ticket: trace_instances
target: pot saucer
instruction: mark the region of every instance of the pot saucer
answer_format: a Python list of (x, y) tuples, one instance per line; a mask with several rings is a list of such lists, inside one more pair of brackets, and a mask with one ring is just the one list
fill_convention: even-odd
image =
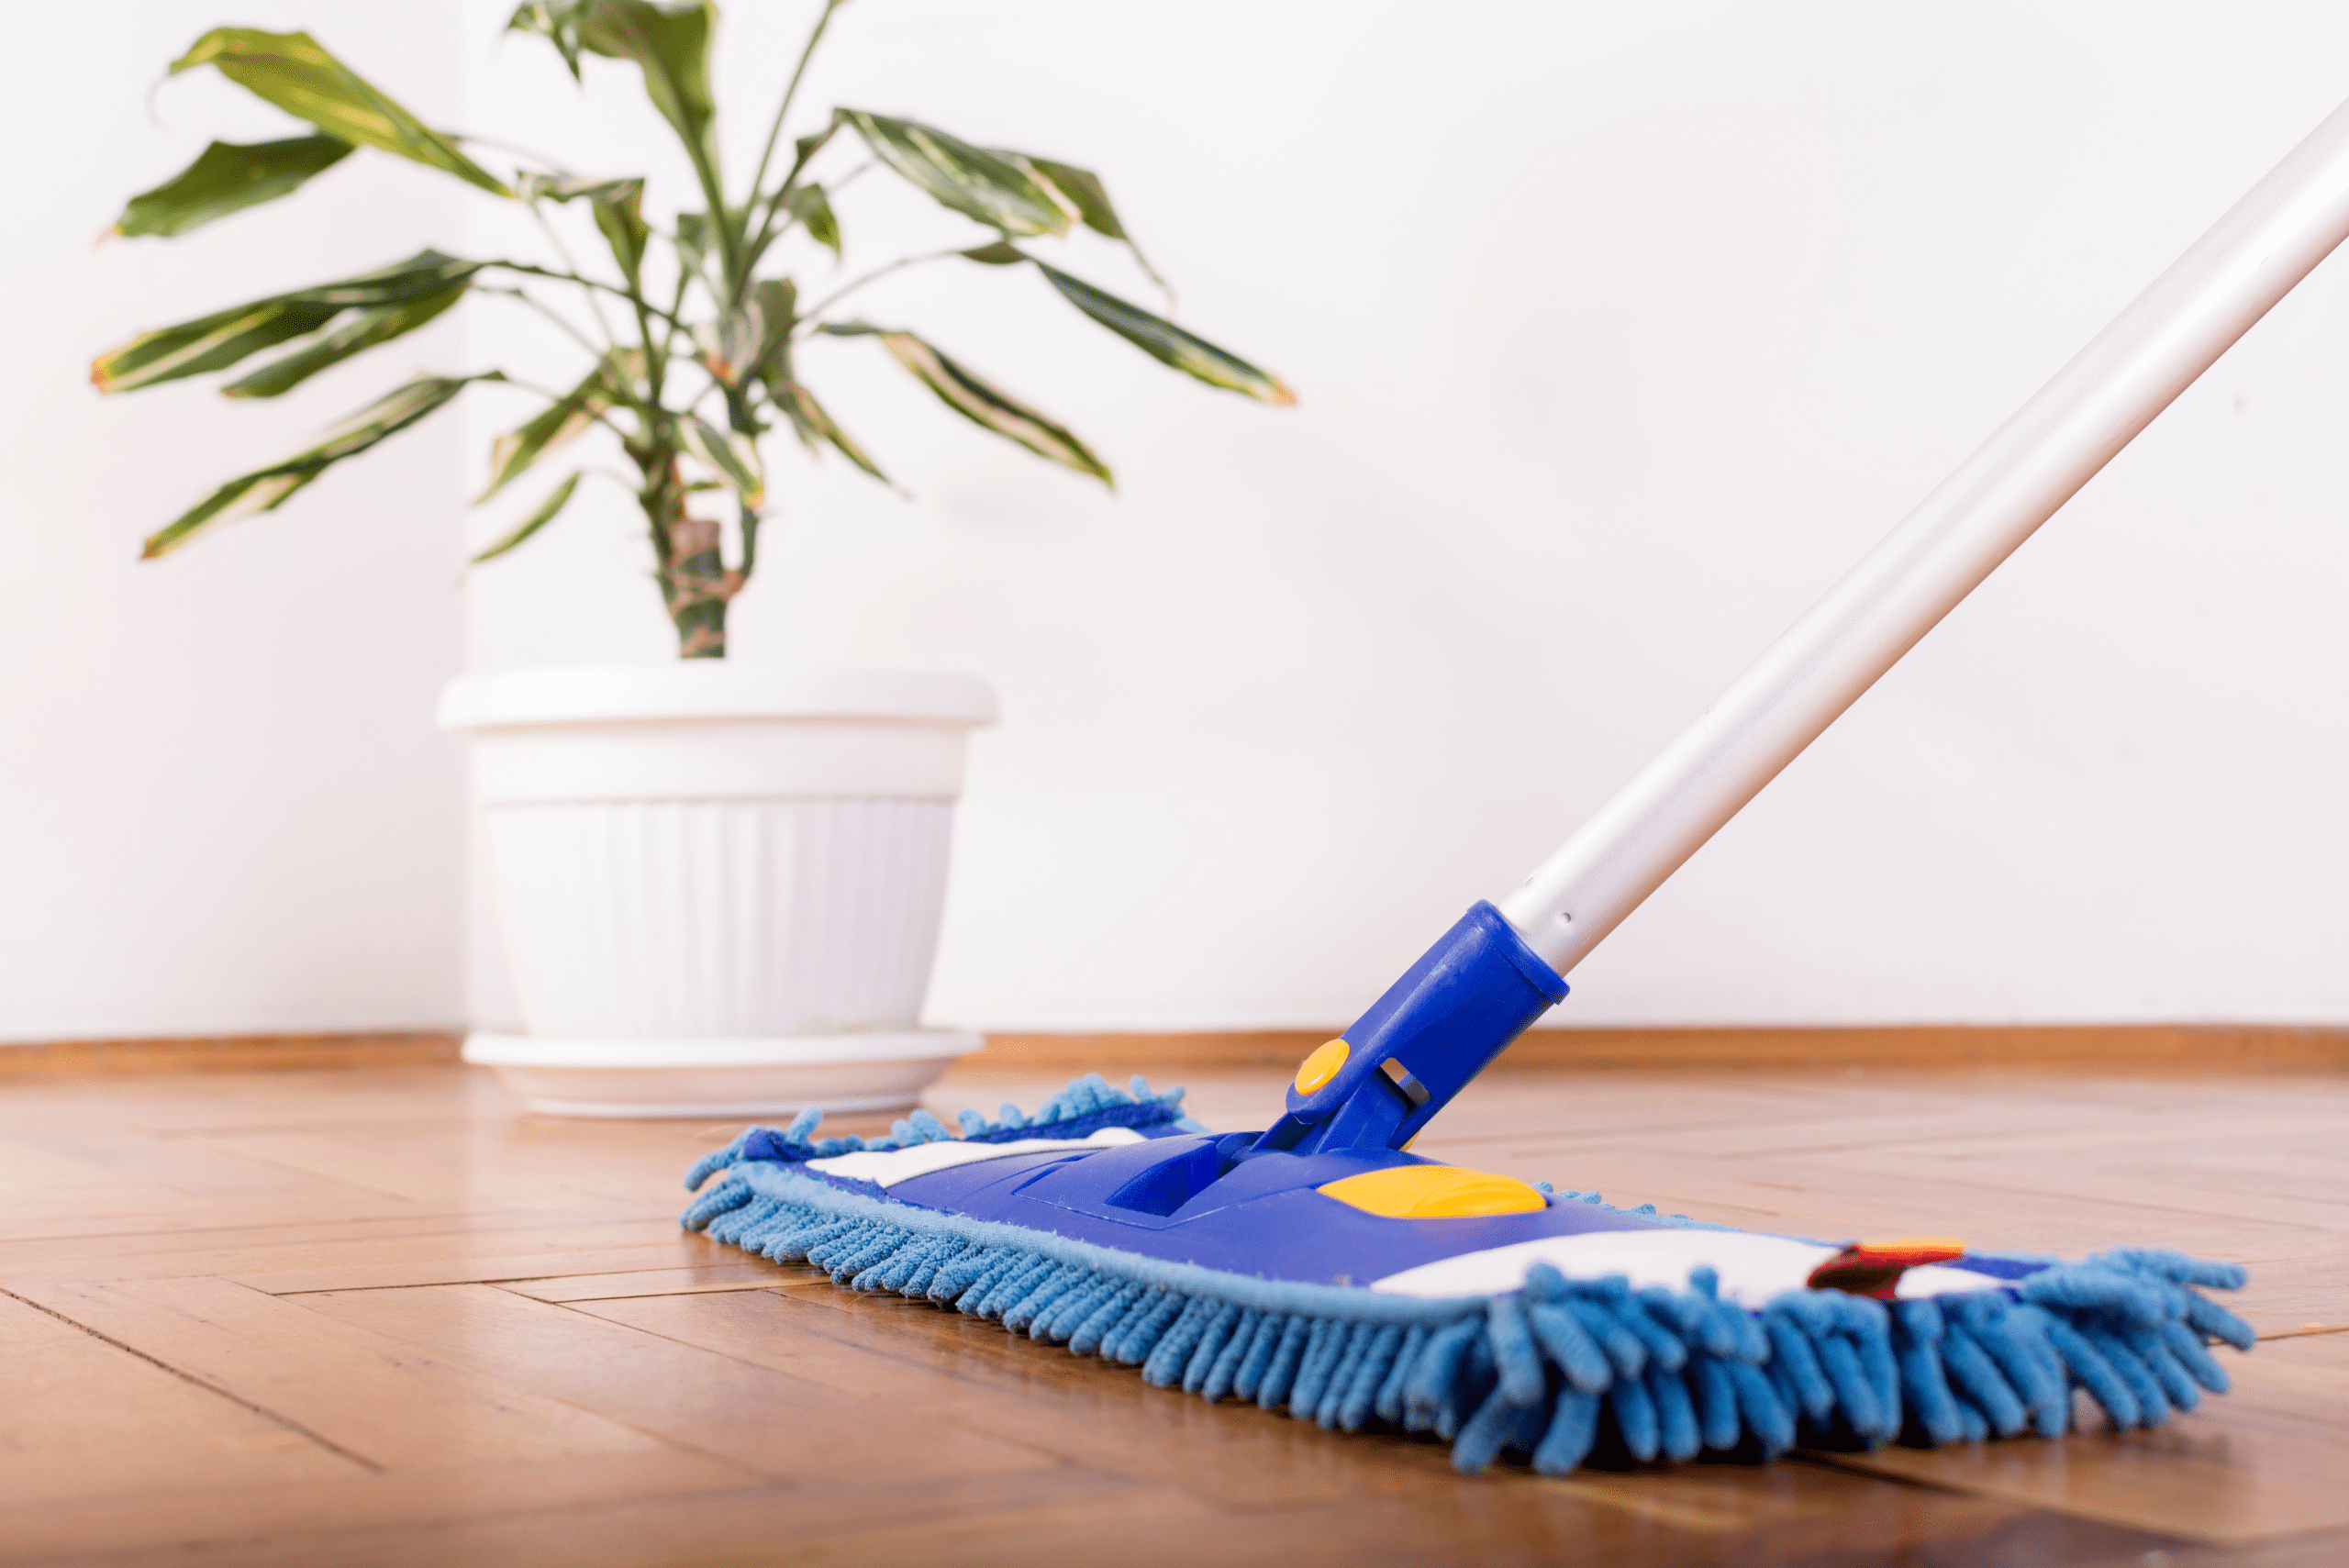
[(475, 1032), (465, 1040), (462, 1060), (489, 1068), (537, 1114), (609, 1118), (772, 1117), (791, 1115), (812, 1104), (832, 1112), (906, 1110), (954, 1060), (981, 1051), (984, 1036), (959, 1030), (913, 1030), (897, 1032), (759, 1038), (680, 1039), (590, 1039)]

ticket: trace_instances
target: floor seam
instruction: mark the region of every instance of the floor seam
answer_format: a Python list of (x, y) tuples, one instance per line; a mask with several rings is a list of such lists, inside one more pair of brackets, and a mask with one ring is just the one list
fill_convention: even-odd
[(0, 1295), (15, 1300), (105, 1344), (262, 1417), (330, 1452), (353, 1462), (371, 1473), (386, 1473), (387, 1467), (341, 1445), (291, 1418), (70, 1317), (40, 1302), (0, 1285)]

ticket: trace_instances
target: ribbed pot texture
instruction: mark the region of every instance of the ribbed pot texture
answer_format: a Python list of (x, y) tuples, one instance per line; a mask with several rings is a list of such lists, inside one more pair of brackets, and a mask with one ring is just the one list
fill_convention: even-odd
[(705, 1038), (844, 1033), (914, 1029), (920, 1011), (939, 933), (952, 824), (952, 802), (871, 799), (550, 802), (490, 807), (488, 844), (518, 995), (531, 1033), (550, 1036)]
[(942, 911), (953, 806), (961, 787), (966, 729), (993, 719), (993, 696), (974, 678), (913, 672), (781, 671), (695, 663), (632, 671), (558, 671), (467, 678), (451, 686), (441, 720), (473, 736), (474, 784), (503, 933), (529, 1034), (545, 1039), (705, 1040), (898, 1033), (918, 1029)]

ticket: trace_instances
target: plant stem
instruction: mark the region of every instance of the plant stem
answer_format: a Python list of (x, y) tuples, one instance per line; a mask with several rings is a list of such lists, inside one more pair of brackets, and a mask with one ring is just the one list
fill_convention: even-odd
[[(528, 204), (535, 221), (566, 268), (574, 274), (580, 274), (579, 265), (547, 217), (542, 202), (532, 198)], [(596, 288), (583, 285), (583, 294), (598, 327), (607, 342), (616, 344), (618, 339), (603, 313)]]
[(776, 145), (809, 61), (827, 28), (831, 15), (843, 0), (826, 0), (824, 8), (807, 41), (774, 116), (745, 202), (746, 228), (748, 213), (757, 201)]
[(587, 350), (598, 364), (607, 362), (613, 346), (608, 342), (599, 347), (554, 310), (519, 287), (508, 288), (487, 287), (478, 292), (504, 295), (517, 299), (544, 317)]
[[(755, 566), (759, 529), (763, 517), (760, 510), (742, 501), (739, 506), (738, 519), (740, 537), (740, 566), (733, 575), (737, 591), (749, 581)], [(750, 401), (749, 387), (727, 387), (728, 423), (733, 431), (754, 440), (761, 432)]]
[[(750, 251), (751, 263), (754, 267), (773, 243), (785, 236), (799, 220), (796, 214), (785, 216), (779, 227), (774, 220), (778, 215), (785, 212), (785, 202), (796, 189), (796, 176), (799, 170), (795, 169), (792, 182), (777, 192), (775, 200), (769, 205), (759, 234), (751, 244)], [(877, 158), (855, 167), (847, 174), (825, 187), (828, 195), (836, 195), (878, 163)]]
[[(509, 375), (506, 379), (507, 384), (517, 388), (543, 397), (551, 405), (565, 402), (567, 395), (531, 382)], [(604, 415), (584, 406), (577, 411), (587, 415), (592, 421), (604, 427), (620, 439), (624, 446), (629, 439), (629, 434)]]
[(801, 315), (804, 329), (813, 330), (817, 317), (842, 299), (871, 283), (908, 267), (962, 254), (959, 248), (903, 258), (876, 269), (848, 284)]
[(486, 266), (558, 281), (563, 281), (641, 305), (678, 331), (690, 331), (689, 327), (672, 311), (665, 311), (642, 301), (627, 291), (578, 273), (502, 260), (486, 262)]
[(573, 172), (559, 161), (533, 149), (495, 138), (459, 131), (448, 133), (459, 143), (485, 147), (529, 160), (541, 166), (543, 172), (562, 177), (571, 177)]

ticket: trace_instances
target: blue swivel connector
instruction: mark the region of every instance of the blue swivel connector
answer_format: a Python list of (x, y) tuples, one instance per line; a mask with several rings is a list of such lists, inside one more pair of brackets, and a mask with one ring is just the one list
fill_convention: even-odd
[(1490, 902), (1480, 901), (1341, 1035), (1313, 1051), (1300, 1067), (1287, 1095), (1286, 1112), (1241, 1157), (1278, 1151), (1302, 1154), (1357, 1148), (1401, 1149), (1447, 1103), (1528, 1027), (1569, 993), (1566, 982), (1536, 955)]

